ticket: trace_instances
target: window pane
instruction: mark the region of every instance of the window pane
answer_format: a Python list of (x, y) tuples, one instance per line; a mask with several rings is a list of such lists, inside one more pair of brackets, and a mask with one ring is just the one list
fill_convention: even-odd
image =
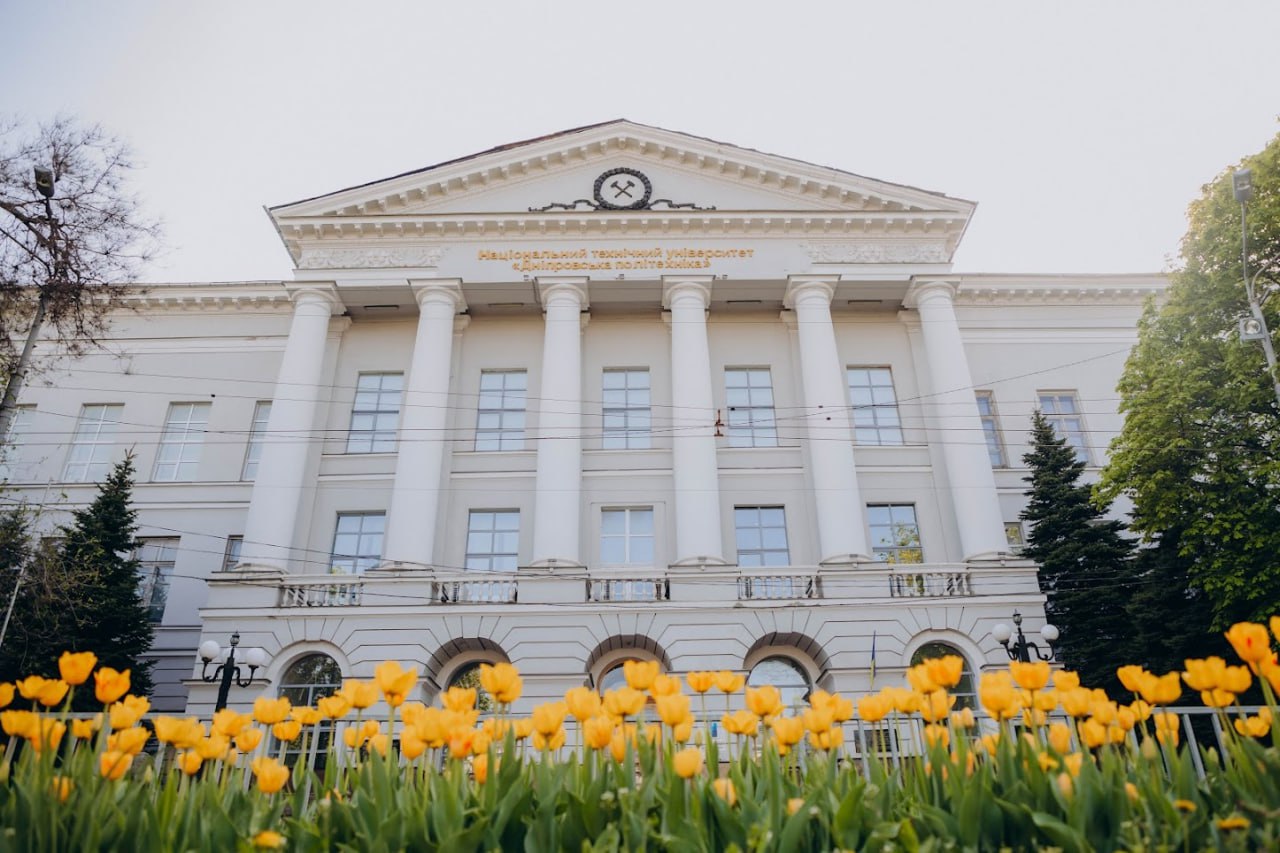
[(891, 371), (886, 368), (873, 368), (851, 367), (846, 370), (855, 427), (855, 442), (864, 445), (901, 445), (903, 441)]
[(358, 376), (346, 451), (352, 453), (390, 452), (395, 449), (396, 434), (401, 405), (402, 373), (371, 373)]
[(785, 513), (782, 507), (735, 507), (735, 539), (737, 546), (739, 565), (746, 566), (775, 565), (788, 565), (790, 560), (785, 527)]
[(517, 561), (519, 512), (474, 510), (469, 513), (467, 545), (465, 564), (468, 569), (483, 570), (515, 570)]
[(521, 450), (524, 446), (525, 380), (525, 371), (481, 371), (481, 390), (477, 406), (477, 423), (474, 450), (481, 451)]

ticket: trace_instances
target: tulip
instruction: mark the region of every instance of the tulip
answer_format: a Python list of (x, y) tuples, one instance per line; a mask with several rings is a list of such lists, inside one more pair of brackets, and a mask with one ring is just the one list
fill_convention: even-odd
[(598, 693), (586, 687), (576, 687), (567, 691), (565, 695), (565, 701), (569, 714), (581, 723), (586, 720), (597, 715), (601, 709), (602, 701)]
[(1270, 734), (1272, 723), (1272, 715), (1270, 709), (1262, 706), (1258, 715), (1238, 718), (1233, 721), (1234, 727), (1242, 735), (1254, 738), (1261, 738)]
[(743, 736), (754, 737), (758, 734), (759, 718), (750, 711), (744, 709), (733, 713), (723, 715), (721, 722), (728, 733)]
[(741, 674), (725, 670), (722, 670), (715, 673), (714, 678), (716, 688), (720, 691), (726, 694), (730, 694), (735, 693), (742, 689), (745, 682), (745, 676)]
[(812, 693), (809, 700), (811, 707), (816, 710), (821, 710), (830, 712), (834, 722), (845, 722), (853, 717), (854, 706), (852, 701), (837, 694), (832, 694), (822, 690), (817, 690)]
[(199, 753), (192, 751), (185, 751), (178, 754), (176, 758), (176, 765), (186, 776), (193, 776), (198, 772), (203, 763), (203, 758)]
[(446, 690), (441, 696), (441, 703), (443, 707), (455, 711), (468, 711), (474, 709), (476, 705), (477, 693), (476, 688), (466, 688), (459, 686), (454, 686)]
[(472, 772), (477, 783), (483, 784), (487, 781), (488, 773), (488, 758), (487, 754), (481, 754), (475, 756), (472, 762)]
[(933, 680), (925, 664), (923, 663), (908, 669), (905, 674), (908, 682), (913, 690), (923, 695), (941, 689), (941, 685)]
[(65, 650), (58, 660), (61, 679), (69, 685), (76, 686), (84, 683), (97, 663), (97, 656), (91, 652), (73, 653)]
[(11, 683), (0, 683), (0, 708), (4, 708), (12, 703), (15, 693), (15, 685)]
[(317, 700), (317, 711), (323, 718), (332, 720), (341, 719), (351, 710), (352, 706), (346, 695), (335, 694)]
[(681, 744), (687, 743), (691, 739), (693, 732), (693, 718), (691, 714), (686, 720), (673, 727), (671, 735), (673, 740)]
[(1014, 717), (1021, 709), (1020, 700), (1014, 690), (1010, 674), (1006, 672), (994, 672), (982, 676), (979, 685), (979, 700), (990, 716), (998, 720), (1005, 720)]
[(918, 711), (922, 694), (908, 689), (890, 686), (882, 689), (881, 693), (890, 701), (893, 710), (899, 713), (908, 714)]
[(924, 696), (921, 702), (920, 712), (921, 716), (926, 722), (935, 723), (946, 719), (955, 703), (956, 697), (950, 695), (944, 690), (940, 689)]
[(1206, 707), (1221, 708), (1227, 707), (1234, 703), (1236, 699), (1236, 694), (1225, 690), (1217, 689), (1212, 690), (1200, 692), (1202, 702)]
[(211, 730), (230, 738), (234, 738), (251, 725), (254, 719), (249, 715), (239, 713), (229, 708), (223, 708), (214, 714), (211, 725)]
[(513, 728), (513, 733), (516, 740), (521, 741), (527, 739), (532, 735), (534, 730), (532, 720), (526, 718), (515, 721)]
[(804, 738), (805, 728), (801, 718), (776, 716), (769, 723), (777, 742), (784, 746), (790, 747), (800, 742)]
[(1076, 687), (1068, 689), (1061, 689), (1057, 691), (1057, 697), (1064, 712), (1069, 716), (1079, 718), (1089, 715), (1093, 701), (1092, 693), (1088, 689)]
[(703, 694), (710, 690), (715, 683), (715, 674), (708, 671), (693, 671), (686, 674), (686, 681), (691, 689), (696, 693)]
[(289, 720), (277, 723), (272, 726), (272, 734), (278, 741), (288, 742), (292, 741), (299, 737), (303, 725), (298, 720)]
[(535, 731), (533, 735), (533, 744), (535, 749), (546, 751), (554, 751), (559, 749), (564, 745), (566, 737), (564, 729), (560, 728), (549, 735), (545, 735), (541, 732)]
[(1010, 661), (1010, 671), (1014, 680), (1021, 688), (1033, 691), (1042, 689), (1047, 685), (1051, 675), (1051, 671), (1048, 663), (1044, 661), (1038, 661), (1027, 663), (1019, 661)]
[(286, 839), (280, 833), (270, 830), (262, 830), (253, 836), (251, 840), (252, 846), (257, 849), (279, 849), (285, 845)]
[(406, 760), (412, 762), (424, 754), (427, 748), (427, 743), (417, 735), (417, 733), (411, 728), (407, 728), (401, 732), (400, 745), (400, 753)]
[(1072, 799), (1074, 792), (1074, 783), (1070, 773), (1062, 772), (1057, 777), (1057, 784), (1061, 792), (1066, 799)]
[(645, 694), (635, 689), (628, 687), (620, 687), (605, 694), (603, 698), (603, 707), (606, 713), (616, 718), (623, 718), (637, 715), (644, 706), (646, 699)]
[(672, 759), (672, 766), (678, 776), (684, 779), (688, 779), (698, 774), (702, 771), (704, 761), (701, 749), (694, 747), (684, 749), (675, 753)]
[(1134, 693), (1139, 692), (1139, 687), (1142, 677), (1146, 672), (1142, 667), (1135, 665), (1127, 665), (1117, 668), (1117, 675), (1123, 686), (1127, 690)]
[(648, 690), (659, 673), (659, 665), (657, 661), (628, 660), (623, 663), (624, 675), (628, 686), (635, 690), (644, 691)]
[(99, 773), (103, 778), (113, 781), (121, 779), (132, 764), (133, 756), (130, 754), (112, 750), (108, 750), (100, 756), (99, 765)]
[(518, 671), (514, 666), (508, 663), (501, 663), (494, 665), (480, 664), (480, 678), (482, 687), (501, 705), (507, 705), (517, 700), (522, 692), (522, 680), (519, 676)]
[(39, 720), (38, 715), (31, 711), (21, 710), (0, 711), (0, 726), (9, 737), (23, 737), (30, 738), (35, 731)]
[(712, 782), (715, 793), (731, 807), (736, 804), (737, 800), (736, 790), (732, 781), (726, 778), (717, 778)]
[(1144, 700), (1153, 705), (1167, 705), (1177, 700), (1181, 694), (1179, 672), (1170, 672), (1163, 676), (1151, 676), (1143, 680), (1138, 689)]
[(406, 670), (396, 661), (384, 661), (375, 668), (375, 682), (378, 689), (382, 692), (387, 704), (394, 708), (402, 704), (417, 683), (417, 668), (411, 668)]
[(72, 736), (79, 740), (91, 740), (99, 729), (102, 723), (101, 715), (97, 715), (93, 718), (79, 719), (75, 719), (71, 721), (71, 728)]
[(976, 725), (976, 720), (972, 709), (967, 706), (958, 711), (953, 711), (950, 715), (951, 724), (958, 729), (973, 729)]
[(292, 704), (286, 696), (273, 699), (265, 696), (260, 696), (255, 701), (253, 707), (253, 717), (262, 725), (273, 725), (289, 718), (292, 708)]
[(150, 733), (146, 728), (134, 727), (120, 730), (108, 737), (107, 749), (133, 755), (139, 754), (150, 737)]
[(1047, 736), (1049, 745), (1060, 755), (1064, 755), (1071, 751), (1071, 734), (1069, 726), (1062, 722), (1054, 722), (1049, 726)]
[(243, 753), (251, 753), (257, 748), (261, 741), (264, 733), (262, 729), (254, 728), (249, 728), (234, 737), (234, 741), (238, 750)]
[(690, 705), (689, 698), (681, 693), (659, 696), (655, 701), (658, 714), (664, 724), (673, 728), (685, 722), (690, 716)]
[(1233, 647), (1239, 657), (1248, 664), (1253, 666), (1270, 657), (1271, 653), (1270, 644), (1270, 638), (1265, 627), (1259, 624), (1246, 622), (1241, 622), (1234, 625), (1224, 634)]
[(251, 763), (252, 772), (256, 779), (259, 790), (265, 794), (272, 794), (281, 790), (290, 777), (290, 770), (276, 759), (260, 756)]
[(1059, 765), (1057, 759), (1047, 752), (1041, 752), (1037, 754), (1037, 762), (1042, 772), (1048, 772), (1057, 769)]
[(52, 790), (54, 795), (61, 804), (65, 804), (69, 798), (74, 788), (74, 781), (68, 777), (56, 774), (52, 780)]
[(603, 716), (594, 716), (583, 721), (583, 734), (586, 745), (592, 749), (601, 749), (609, 745), (614, 733), (615, 725), (609, 717)]
[(1053, 677), (1053, 684), (1058, 691), (1071, 690), (1079, 687), (1080, 683), (1078, 674), (1071, 671), (1062, 670), (1055, 673)]
[(859, 699), (857, 705), (858, 715), (863, 721), (874, 723), (883, 719), (893, 709), (890, 701), (884, 695), (869, 695)]
[(631, 739), (623, 728), (619, 726), (613, 733), (609, 745), (612, 758), (617, 762), (621, 762), (625, 759)]
[(1106, 724), (1102, 723), (1094, 718), (1089, 718), (1080, 725), (1080, 735), (1083, 742), (1088, 748), (1097, 748), (1109, 742), (1109, 737)]
[(1226, 667), (1225, 661), (1216, 655), (1205, 659), (1185, 659), (1186, 670), (1182, 674), (1182, 679), (1190, 689), (1199, 692), (1213, 690), (1219, 686)]
[(203, 760), (223, 760), (227, 758), (230, 748), (230, 740), (227, 736), (213, 731), (209, 736), (200, 740), (194, 747)]
[(44, 707), (50, 707), (60, 704), (65, 697), (69, 689), (68, 683), (60, 679), (47, 679), (36, 697)]
[(803, 712), (801, 716), (805, 729), (810, 732), (819, 733), (829, 731), (835, 722), (832, 712), (828, 709), (819, 709), (811, 707)]
[(108, 712), (109, 723), (113, 731), (133, 726), (146, 714), (150, 707), (149, 699), (137, 696), (129, 695), (109, 707)]
[(1153, 714), (1158, 742), (1174, 746), (1178, 745), (1180, 734), (1180, 722), (1176, 713), (1169, 712), (1162, 712)]
[(562, 728), (567, 712), (566, 702), (551, 702), (542, 704), (534, 708), (531, 716), (535, 732), (549, 738)]
[(343, 697), (352, 708), (362, 710), (370, 707), (378, 701), (378, 685), (371, 681), (364, 681), (357, 679), (344, 679), (343, 684), (337, 694)]
[(1152, 710), (1152, 706), (1141, 699), (1137, 699), (1129, 704), (1128, 708), (1132, 711), (1137, 722), (1144, 722), (1151, 716)]
[(103, 667), (94, 672), (95, 686), (95, 695), (98, 701), (105, 705), (109, 705), (115, 702), (128, 693), (131, 685), (129, 668), (120, 672), (108, 667)]
[(923, 731), (926, 742), (931, 747), (940, 744), (945, 748), (950, 745), (950, 734), (949, 730), (946, 726), (937, 724), (928, 724), (923, 727)]
[(385, 758), (389, 752), (390, 744), (390, 737), (386, 734), (380, 732), (369, 738), (368, 745), (370, 750)]
[(24, 699), (35, 701), (40, 693), (44, 688), (47, 679), (38, 675), (31, 675), (16, 682), (17, 687), (20, 694)]
[(767, 684), (757, 688), (747, 687), (745, 696), (747, 708), (759, 717), (766, 719), (776, 716), (781, 713), (784, 707), (779, 689), (775, 685)]
[(66, 724), (57, 719), (37, 717), (37, 721), (28, 737), (28, 741), (37, 754), (47, 749), (56, 752), (66, 731)]
[(817, 749), (825, 751), (836, 749), (843, 744), (844, 737), (843, 732), (843, 728), (839, 726), (835, 726), (826, 731), (820, 732), (809, 732), (809, 738), (810, 744)]
[(325, 717), (317, 708), (309, 707), (294, 707), (291, 711), (290, 717), (305, 727), (316, 725)]
[(673, 695), (681, 692), (681, 683), (678, 678), (659, 673), (654, 679), (649, 688), (649, 694), (656, 698), (662, 696)]
[(1235, 693), (1242, 693), (1248, 690), (1253, 682), (1252, 674), (1247, 666), (1225, 666), (1218, 688)]

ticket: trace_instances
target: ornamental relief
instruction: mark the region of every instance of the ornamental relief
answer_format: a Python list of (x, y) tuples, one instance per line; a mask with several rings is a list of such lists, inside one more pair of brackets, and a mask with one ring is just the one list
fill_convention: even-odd
[(945, 241), (892, 241), (879, 243), (862, 242), (820, 243), (804, 244), (803, 248), (814, 263), (843, 264), (906, 263), (946, 263), (950, 255)]
[(439, 247), (387, 248), (366, 247), (360, 248), (305, 249), (298, 265), (300, 269), (337, 268), (379, 268), (418, 267), (436, 268), (445, 250)]

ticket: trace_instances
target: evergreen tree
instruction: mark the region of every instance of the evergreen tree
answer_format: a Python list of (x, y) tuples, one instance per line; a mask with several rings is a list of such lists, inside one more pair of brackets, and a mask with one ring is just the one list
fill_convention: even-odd
[(0, 679), (12, 679), (30, 674), (57, 675), (57, 658), (63, 650), (95, 652), (101, 665), (132, 670), (132, 693), (145, 694), (151, 690), (150, 662), (141, 658), (150, 648), (154, 632), (138, 587), (138, 561), (132, 556), (135, 546), (136, 512), (130, 505), (134, 471), (131, 455), (114, 468), (91, 505), (74, 513), (72, 525), (60, 529), (61, 541), (39, 550), (31, 560), (0, 657)]
[(1032, 524), (1024, 554), (1040, 564), (1040, 587), (1047, 597), (1046, 614), (1049, 621), (1061, 629), (1059, 656), (1065, 667), (1078, 671), (1084, 684), (1117, 693), (1121, 689), (1114, 673), (1118, 666), (1131, 662), (1127, 645), (1131, 635), (1125, 603), (1133, 590), (1132, 545), (1121, 533), (1122, 523), (1106, 519), (1093, 503), (1091, 486), (1078, 482), (1085, 466), (1065, 439), (1057, 436), (1052, 426), (1038, 410), (1032, 418), (1032, 450), (1023, 457), (1030, 469), (1027, 507), (1020, 517)]

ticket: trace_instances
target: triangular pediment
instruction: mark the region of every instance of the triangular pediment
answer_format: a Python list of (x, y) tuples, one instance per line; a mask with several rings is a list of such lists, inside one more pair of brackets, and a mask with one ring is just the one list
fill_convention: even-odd
[(648, 212), (713, 210), (723, 212), (864, 212), (947, 215), (968, 218), (974, 203), (911, 187), (879, 181), (842, 171), (624, 120), (618, 120), (508, 145), (427, 168), (270, 209), (276, 221), (316, 217), (505, 215), (546, 212)]

